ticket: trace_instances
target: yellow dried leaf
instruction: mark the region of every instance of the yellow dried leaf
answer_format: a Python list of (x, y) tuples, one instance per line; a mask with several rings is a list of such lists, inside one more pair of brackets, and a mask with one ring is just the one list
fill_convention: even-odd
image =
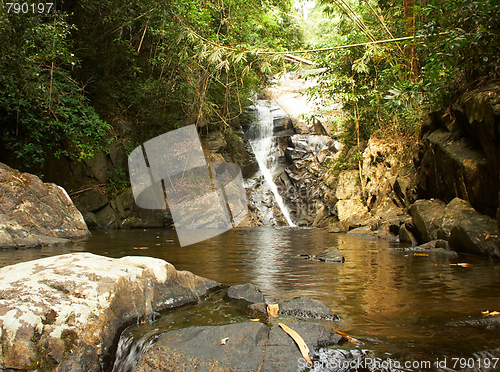
[(484, 311), (480, 312), (484, 315), (488, 315), (489, 314), (489, 310)]
[(268, 317), (278, 317), (279, 308), (279, 304), (269, 304), (268, 303), (267, 308)]
[(256, 319), (250, 319), (250, 321), (255, 322), (260, 322), (260, 319), (258, 318), (254, 318)]
[(343, 332), (337, 330), (331, 327), (326, 326), (336, 332), (338, 334), (347, 339), (350, 343), (356, 344), (358, 343), (357, 340), (356, 340), (347, 334)]
[(220, 344), (221, 345), (226, 345), (228, 338), (228, 337), (221, 339)]
[(305, 343), (303, 339), (297, 332), (285, 325), (281, 323), (277, 323), (295, 342), (299, 348), (300, 351), (304, 359), (309, 362), (312, 367), (312, 362), (309, 356), (310, 351), (308, 347)]
[(430, 255), (423, 253), (414, 253), (414, 256), (424, 257), (428, 257)]
[(489, 316), (493, 316), (500, 315), (500, 312), (496, 311), (493, 311), (488, 314)]

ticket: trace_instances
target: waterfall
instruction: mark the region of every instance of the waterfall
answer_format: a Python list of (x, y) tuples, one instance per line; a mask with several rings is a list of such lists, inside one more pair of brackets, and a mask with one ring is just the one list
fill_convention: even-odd
[(279, 151), (277, 140), (273, 135), (274, 127), (273, 116), (269, 107), (258, 102), (256, 106), (257, 110), (257, 115), (259, 130), (257, 131), (258, 135), (256, 139), (249, 141), (252, 148), (261, 172), (267, 185), (273, 194), (276, 202), (289, 226), (295, 226), (290, 217), (290, 214), (279, 193), (276, 185), (273, 180), (273, 175), (275, 172), (278, 164), (277, 160)]

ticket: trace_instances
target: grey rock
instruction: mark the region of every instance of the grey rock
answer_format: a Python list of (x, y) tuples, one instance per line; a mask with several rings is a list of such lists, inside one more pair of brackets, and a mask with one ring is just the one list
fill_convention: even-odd
[[(297, 346), (290, 336), (279, 326), (275, 325), (270, 329), (267, 345), (264, 350), (264, 360), (260, 372), (274, 372), (278, 371), (297, 372), (298, 360), (303, 357)], [(296, 323), (287, 325), (301, 336), (311, 351), (310, 356), (320, 348), (336, 345), (342, 342), (342, 337), (331, 329), (315, 323)]]
[[(269, 328), (262, 323), (252, 322), (239, 323), (212, 327), (192, 327), (168, 332), (161, 335), (153, 347), (146, 352), (140, 359), (135, 371), (139, 372), (160, 371), (184, 372), (193, 371), (258, 371), (260, 366), (263, 362), (263, 349), (269, 334)], [(221, 340), (228, 338), (225, 343), (221, 345)]]
[(261, 303), (265, 302), (263, 294), (260, 291), (256, 286), (250, 283), (247, 283), (243, 285), (235, 285), (228, 288), (227, 295), (228, 298), (236, 300), (242, 300), (250, 304), (255, 303)]
[(399, 232), (399, 239), (401, 243), (409, 243), (413, 245), (414, 246), (418, 245), (418, 241), (415, 235), (409, 228), (404, 225), (400, 227)]
[(439, 200), (418, 200), (411, 206), (410, 211), (413, 223), (417, 228), (423, 241), (426, 242), (433, 240), (437, 238), (437, 230), (441, 227), (445, 211), (445, 204)]
[[(274, 326), (270, 329), (262, 323), (248, 322), (211, 327), (192, 327), (165, 333), (159, 337), (155, 345), (146, 352), (140, 359), (134, 371), (141, 372), (166, 371), (178, 372), (203, 371), (261, 372), (297, 371), (297, 360), (303, 357), (293, 339), (278, 326)], [(331, 329), (318, 324), (310, 323), (296, 323), (287, 325), (302, 337), (312, 352), (316, 352), (319, 348), (337, 345), (342, 341), (342, 337)], [(221, 344), (221, 340), (225, 340), (225, 344)]]
[(309, 319), (336, 320), (340, 320), (339, 316), (331, 311), (328, 307), (317, 301), (308, 297), (301, 296), (289, 301), (284, 302), (279, 304), (279, 314), (284, 315), (289, 315), (294, 316), (300, 318)]

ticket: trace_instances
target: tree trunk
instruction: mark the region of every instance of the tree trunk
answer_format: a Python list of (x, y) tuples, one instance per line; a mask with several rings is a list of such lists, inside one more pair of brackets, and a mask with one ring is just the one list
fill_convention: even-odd
[[(410, 75), (410, 79), (414, 82), (418, 80), (419, 74), (418, 58), (416, 56), (415, 50), (415, 46), (413, 41), (406, 46), (406, 53), (409, 64)], [(409, 35), (415, 36), (415, 18), (413, 12), (413, 8), (415, 4), (415, 0), (404, 0), (404, 8), (405, 24), (406, 30)]]

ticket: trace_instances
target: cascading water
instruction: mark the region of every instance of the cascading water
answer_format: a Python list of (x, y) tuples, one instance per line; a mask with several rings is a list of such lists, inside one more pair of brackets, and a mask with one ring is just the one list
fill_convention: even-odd
[(273, 180), (273, 173), (275, 173), (278, 164), (276, 154), (279, 150), (276, 138), (272, 136), (274, 127), (273, 118), (270, 108), (258, 100), (256, 106), (257, 110), (258, 128), (258, 137), (249, 141), (252, 148), (261, 172), (268, 187), (274, 195), (274, 198), (280, 209), (285, 219), (289, 226), (295, 226), (291, 219), (290, 214)]

